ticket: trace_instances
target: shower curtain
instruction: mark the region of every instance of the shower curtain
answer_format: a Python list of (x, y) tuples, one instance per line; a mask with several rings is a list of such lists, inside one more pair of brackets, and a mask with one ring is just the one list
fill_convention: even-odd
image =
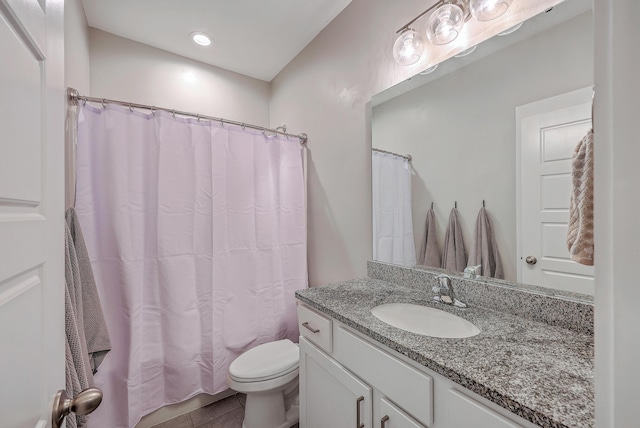
[(416, 263), (416, 256), (412, 218), (411, 195), (411, 174), (409, 161), (404, 158), (387, 153), (372, 151), (372, 187), (373, 219), (373, 260), (413, 267)]
[(302, 150), (298, 140), (265, 136), (262, 132), (213, 122), (176, 118), (162, 111), (149, 114), (111, 105), (98, 109), (87, 104), (79, 109), (78, 126), (76, 207), (85, 237), (112, 341), (112, 349), (95, 376), (96, 385), (105, 392), (102, 404), (89, 420), (89, 428), (133, 427), (141, 417), (165, 405), (180, 402), (202, 392), (213, 394), (226, 390), (227, 366), (241, 353), (261, 343), (286, 338), (298, 341), (294, 291), (307, 287), (306, 252), (306, 228)]

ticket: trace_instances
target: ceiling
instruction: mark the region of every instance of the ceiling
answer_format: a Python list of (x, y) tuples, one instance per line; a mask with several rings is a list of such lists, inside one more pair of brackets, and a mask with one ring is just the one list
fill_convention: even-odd
[[(89, 26), (195, 60), (269, 82), (334, 18), (349, 4), (351, 0), (125, 0), (82, 0)], [(192, 42), (189, 35), (195, 31), (203, 32), (213, 37), (213, 43), (208, 47), (199, 46)]]

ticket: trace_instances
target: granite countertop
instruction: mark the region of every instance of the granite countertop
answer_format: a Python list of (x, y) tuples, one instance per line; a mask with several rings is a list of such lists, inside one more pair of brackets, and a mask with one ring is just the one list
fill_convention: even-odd
[[(364, 278), (296, 291), (299, 300), (381, 343), (512, 412), (542, 427), (594, 427), (594, 344), (592, 335), (576, 332), (507, 313), (481, 307), (455, 308), (431, 301), (432, 293), (371, 278)], [(461, 339), (444, 339), (419, 335), (395, 328), (375, 318), (369, 310), (383, 303), (414, 303), (438, 308), (455, 314), (475, 324), (482, 332), (477, 336)]]

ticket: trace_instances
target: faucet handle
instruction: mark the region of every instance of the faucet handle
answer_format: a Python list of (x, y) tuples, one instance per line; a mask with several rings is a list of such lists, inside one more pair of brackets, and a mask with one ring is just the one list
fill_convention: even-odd
[(436, 293), (442, 292), (445, 291), (450, 291), (451, 289), (451, 279), (448, 275), (444, 274), (440, 274), (436, 276), (436, 281), (437, 279), (438, 283), (432, 287), (432, 291)]
[(438, 280), (440, 289), (450, 289), (451, 287), (451, 279), (449, 275), (445, 274), (440, 274), (435, 278)]
[(475, 278), (479, 275), (480, 271), (481, 265), (476, 265), (474, 266), (468, 266), (464, 269), (463, 273), (465, 278)]

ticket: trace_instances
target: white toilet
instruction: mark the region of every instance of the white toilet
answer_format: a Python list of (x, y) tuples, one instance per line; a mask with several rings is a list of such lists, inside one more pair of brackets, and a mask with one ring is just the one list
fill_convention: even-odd
[(299, 364), (299, 352), (298, 345), (287, 339), (260, 345), (244, 353), (234, 360), (229, 367), (228, 384), (231, 389), (247, 395), (243, 428), (288, 428), (297, 423), (299, 418), (298, 382)]

